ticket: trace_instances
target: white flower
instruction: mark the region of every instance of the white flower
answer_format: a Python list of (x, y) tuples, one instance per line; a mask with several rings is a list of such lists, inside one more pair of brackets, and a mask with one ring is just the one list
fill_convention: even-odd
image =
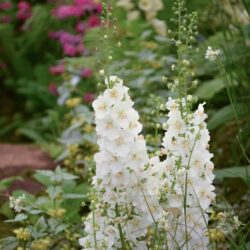
[(62, 106), (69, 97), (70, 96), (70, 92), (69, 89), (64, 86), (59, 86), (57, 90), (58, 90), (59, 97), (57, 101), (58, 105)]
[(23, 194), (17, 198), (15, 198), (11, 196), (9, 198), (9, 207), (13, 209), (14, 209), (14, 211), (18, 213), (22, 211), (24, 203), (24, 201), (26, 198), (25, 194)]
[(116, 76), (110, 76), (106, 78), (105, 81), (105, 83), (108, 87), (111, 83), (111, 87), (112, 87), (116, 84), (121, 85), (123, 85), (123, 80), (119, 78)]
[(153, 9), (154, 9), (154, 4), (152, 0), (139, 0), (139, 1), (138, 5), (140, 9), (147, 12)]
[(218, 57), (218, 56), (222, 54), (221, 50), (219, 49), (213, 50), (212, 47), (209, 46), (207, 49), (205, 56), (206, 59), (210, 61), (215, 61)]
[(73, 87), (77, 86), (81, 79), (80, 76), (76, 75), (73, 75), (71, 78), (70, 83)]
[(127, 14), (127, 20), (131, 21), (136, 20), (138, 20), (140, 17), (140, 12), (136, 10), (132, 10), (134, 11), (129, 11)]
[(103, 69), (102, 68), (99, 72), (99, 73), (102, 77), (105, 73), (105, 70)]
[(165, 22), (161, 20), (154, 18), (156, 19), (151, 20), (151, 23), (155, 30), (158, 35), (162, 36), (166, 36), (167, 34), (167, 27)]
[(134, 8), (136, 6), (130, 1), (132, 0), (119, 0), (116, 4), (116, 6), (120, 7), (127, 11), (128, 11)]

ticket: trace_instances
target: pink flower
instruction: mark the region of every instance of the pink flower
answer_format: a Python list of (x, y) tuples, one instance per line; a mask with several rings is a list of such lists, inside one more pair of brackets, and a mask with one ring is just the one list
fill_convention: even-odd
[(77, 54), (78, 54), (82, 55), (85, 49), (83, 44), (81, 43), (80, 43), (74, 48), (76, 48)]
[(72, 56), (72, 57), (76, 55), (78, 51), (77, 50), (72, 44), (66, 43), (64, 45), (63, 43), (63, 48), (64, 54), (68, 56)]
[(102, 9), (102, 5), (101, 3), (97, 3), (92, 0), (75, 0), (74, 3), (75, 6), (77, 6), (82, 9), (83, 13), (86, 11), (98, 13), (101, 13)]
[(10, 23), (11, 21), (11, 16), (7, 15), (4, 15), (0, 17), (0, 22), (5, 23)]
[(60, 64), (52, 66), (49, 68), (49, 72), (53, 75), (62, 75), (60, 74), (64, 73), (65, 69), (63, 64)]
[(24, 1), (22, 1), (18, 3), (18, 11), (16, 15), (18, 20), (24, 21), (30, 18), (32, 14), (31, 11), (31, 6), (28, 2)]
[(82, 16), (83, 12), (82, 9), (77, 7), (78, 6), (70, 5), (63, 5), (65, 6), (60, 6), (60, 7), (54, 10), (53, 11), (53, 15), (60, 19), (65, 19), (71, 17), (78, 17)]
[(48, 88), (49, 88), (50, 93), (56, 96), (58, 96), (58, 94), (57, 85), (53, 83), (50, 83)]
[(88, 78), (92, 76), (93, 74), (92, 70), (89, 68), (86, 68), (82, 69), (80, 73), (81, 77), (86, 78)]
[(89, 28), (93, 28), (100, 25), (101, 23), (100, 17), (96, 15), (93, 15), (89, 17), (88, 22), (88, 26)]
[(81, 43), (82, 38), (81, 35), (73, 35), (67, 32), (61, 31), (62, 32), (58, 35), (59, 39), (59, 40), (62, 45), (66, 43), (70, 44), (74, 45), (72, 44), (76, 45), (80, 43)]
[(89, 103), (93, 102), (94, 98), (95, 100), (95, 95), (93, 93), (87, 92), (86, 92), (83, 97), (84, 102)]
[(86, 24), (83, 22), (79, 22), (81, 21), (77, 22), (76, 27), (76, 31), (81, 34), (83, 34), (85, 32), (86, 28)]
[(4, 3), (0, 3), (0, 10), (7, 10), (11, 8), (12, 7), (12, 3), (10, 2), (2, 2)]

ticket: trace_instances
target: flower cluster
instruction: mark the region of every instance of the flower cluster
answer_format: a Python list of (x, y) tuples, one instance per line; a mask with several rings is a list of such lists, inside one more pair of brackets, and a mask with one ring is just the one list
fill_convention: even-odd
[(212, 47), (209, 46), (207, 49), (205, 56), (206, 59), (210, 61), (214, 61), (217, 60), (218, 56), (222, 54), (220, 53), (222, 53), (220, 49), (213, 50)]
[(18, 213), (22, 211), (23, 207), (24, 201), (26, 198), (25, 194), (23, 194), (17, 198), (15, 198), (11, 196), (9, 198), (9, 207), (13, 209), (14, 209), (14, 211)]
[(159, 11), (163, 10), (164, 6), (161, 0), (139, 0), (137, 4), (136, 2), (138, 1), (126, 0), (119, 0), (116, 5), (122, 8), (126, 11), (127, 11), (127, 19), (130, 20), (135, 20), (139, 18), (142, 12), (144, 13), (147, 20), (151, 23), (155, 30), (157, 34), (161, 35), (162, 36), (166, 36), (166, 26), (165, 22), (158, 19), (157, 20), (157, 15)]
[(86, 237), (79, 240), (84, 249), (128, 249), (146, 249), (147, 241), (142, 239), (147, 234), (147, 229), (159, 215), (159, 207), (158, 198), (152, 187), (152, 180), (149, 173), (144, 166), (149, 162), (144, 138), (139, 134), (143, 126), (138, 122), (139, 116), (133, 107), (133, 103), (128, 94), (128, 88), (124, 86), (122, 80), (115, 76), (110, 76), (105, 82), (110, 87), (94, 101), (93, 106), (95, 113), (96, 128), (98, 139), (99, 151), (94, 157), (96, 164), (96, 174), (93, 178), (92, 182), (96, 196), (92, 203), (92, 211), (85, 221), (85, 229)]
[[(168, 214), (169, 226), (167, 233), (169, 249), (188, 249), (192, 250), (207, 249), (209, 241), (207, 228), (208, 220), (208, 209), (215, 196), (212, 182), (214, 178), (213, 171), (213, 163), (211, 162), (212, 154), (208, 151), (209, 135), (205, 121), (207, 117), (204, 111), (203, 104), (199, 104), (198, 109), (194, 112), (190, 111), (191, 103), (184, 99), (180, 99), (174, 100), (170, 98), (167, 103), (168, 115), (168, 120), (166, 124), (166, 132), (163, 141), (163, 150), (166, 155), (166, 159), (163, 164), (165, 170), (160, 187), (162, 195), (163, 206)], [(160, 165), (156, 164), (157, 168)]]
[(30, 4), (31, 3), (29, 3), (25, 1), (20, 1), (18, 4), (18, 11), (16, 15), (18, 20), (19, 19), (21, 21), (25, 21), (29, 19), (32, 15), (31, 8), (32, 8)]
[(100, 25), (101, 21), (100, 20), (100, 14), (102, 10), (102, 4), (97, 1), (91, 0), (75, 0), (70, 4), (61, 5), (53, 9), (52, 12), (55, 18), (61, 20), (70, 19), (68, 18), (73, 18), (75, 27), (76, 34), (72, 34), (63, 30), (58, 31), (49, 33), (49, 37), (58, 41), (59, 41), (65, 55), (72, 57), (82, 55), (84, 52), (84, 48), (82, 40), (82, 36), (87, 30), (95, 27)]
[(27, 1), (19, 1), (17, 4), (17, 12), (14, 12), (15, 17), (12, 14), (13, 11), (15, 6), (14, 5), (11, 1), (5, 1), (1, 3), (0, 4), (0, 21), (4, 23), (10, 23), (12, 19), (16, 19), (22, 24), (32, 16), (32, 8), (31, 4)]
[(72, 17), (76, 17), (78, 18), (83, 16), (89, 13), (99, 13), (102, 11), (102, 7), (101, 3), (98, 3), (98, 1), (88, 0), (74, 0), (72, 4), (66, 5), (62, 5), (55, 9), (53, 11), (54, 16), (55, 16), (59, 19), (66, 19)]

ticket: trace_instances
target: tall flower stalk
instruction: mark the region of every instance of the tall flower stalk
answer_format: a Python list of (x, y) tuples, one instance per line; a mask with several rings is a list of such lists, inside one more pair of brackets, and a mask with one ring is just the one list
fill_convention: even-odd
[(133, 102), (130, 98), (128, 92), (128, 88), (123, 85), (123, 81), (115, 76), (111, 76), (105, 80), (109, 88), (102, 93), (93, 104), (95, 115), (96, 130), (98, 138), (99, 151), (94, 157), (96, 164), (96, 174), (93, 179), (92, 184), (94, 188), (94, 197), (92, 201), (92, 211), (85, 221), (85, 227), (86, 237), (79, 240), (84, 249), (147, 249), (147, 245), (146, 236), (148, 227), (154, 224), (158, 218), (158, 211), (159, 207), (158, 198), (155, 194), (150, 185), (150, 176), (148, 171), (145, 167), (149, 160), (148, 157), (144, 137), (138, 134), (141, 132), (142, 126), (139, 121), (139, 116), (137, 111), (133, 107)]
[[(167, 231), (168, 245), (169, 249), (188, 249), (192, 250), (203, 249), (208, 249), (209, 241), (207, 225), (208, 227), (208, 209), (215, 196), (212, 182), (214, 178), (213, 171), (213, 164), (211, 161), (212, 155), (209, 151), (209, 133), (206, 127), (205, 119), (208, 117), (204, 112), (203, 104), (199, 104), (198, 108), (193, 112), (188, 109), (190, 102), (186, 103), (185, 99), (180, 99), (174, 100), (170, 98), (167, 103), (168, 115), (168, 119), (166, 125), (167, 130), (162, 143), (166, 156), (166, 160), (164, 161), (165, 171), (162, 184), (163, 190), (162, 194), (165, 210), (168, 214), (169, 223), (169, 227)], [(186, 110), (184, 114), (185, 120), (182, 116), (180, 102), (182, 102), (182, 107)]]

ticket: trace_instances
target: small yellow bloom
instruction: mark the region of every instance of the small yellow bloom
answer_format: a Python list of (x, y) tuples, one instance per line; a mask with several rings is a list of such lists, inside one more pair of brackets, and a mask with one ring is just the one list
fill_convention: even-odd
[(44, 238), (33, 241), (31, 245), (32, 250), (48, 250), (51, 243), (51, 239), (48, 237), (46, 238)]
[(225, 218), (225, 214), (223, 212), (219, 212), (216, 217), (217, 220), (223, 220), (221, 219)]
[(161, 62), (157, 61), (150, 61), (148, 62), (153, 68), (158, 69), (162, 67), (162, 66)]
[(86, 124), (88, 125), (85, 125), (83, 129), (86, 133), (89, 133), (93, 132), (94, 129), (93, 126), (90, 125), (90, 124)]
[(81, 103), (81, 98), (77, 97), (73, 98), (71, 98), (66, 101), (66, 106), (70, 108), (74, 108), (75, 107)]
[(211, 220), (216, 220), (216, 213), (213, 209), (211, 212), (210, 219)]
[(63, 162), (63, 163), (65, 166), (69, 166), (71, 162), (70, 161), (69, 159), (65, 159)]
[(71, 144), (67, 146), (67, 148), (69, 152), (70, 155), (74, 155), (78, 152), (79, 146), (78, 144)]
[(225, 241), (226, 236), (224, 232), (219, 229), (214, 228), (216, 229), (211, 229), (209, 230), (209, 234), (212, 240), (215, 241), (219, 242), (224, 241)]
[(71, 121), (71, 123), (72, 125), (78, 123), (83, 123), (85, 120), (86, 119), (82, 116), (78, 116), (74, 117)]
[(19, 228), (12, 231), (16, 234), (16, 238), (19, 240), (23, 240), (26, 241), (30, 238), (30, 234), (27, 228)]
[(142, 44), (142, 46), (148, 49), (152, 49), (152, 50), (157, 48), (158, 46), (159, 45), (155, 42), (151, 41), (143, 41)]
[(56, 218), (60, 218), (65, 214), (66, 210), (62, 208), (56, 208), (54, 209), (49, 209), (48, 214), (52, 217)]

